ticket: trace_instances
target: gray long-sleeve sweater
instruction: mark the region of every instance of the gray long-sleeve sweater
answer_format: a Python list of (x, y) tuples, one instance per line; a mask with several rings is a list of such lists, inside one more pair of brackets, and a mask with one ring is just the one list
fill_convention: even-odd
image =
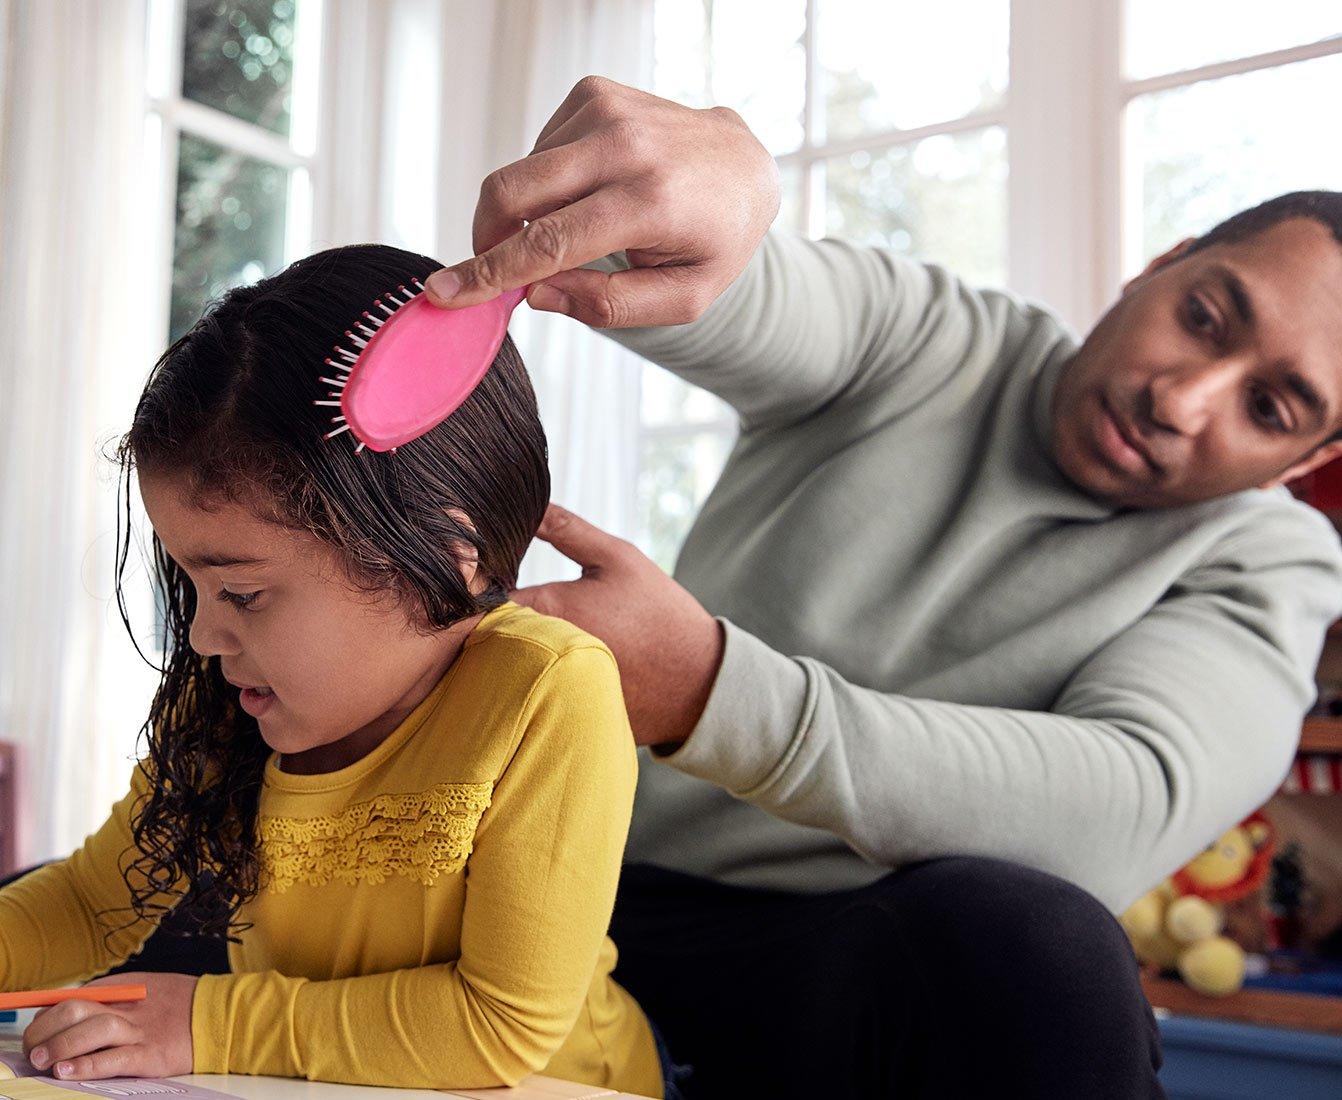
[(1342, 612), (1342, 551), (1328, 521), (1281, 490), (1244, 492), (1167, 511), (1116, 511), (1076, 490), (1049, 459), (1050, 396), (1078, 341), (1052, 314), (1006, 293), (967, 288), (946, 271), (879, 250), (770, 234), (743, 274), (697, 323), (679, 328), (611, 331), (612, 338), (731, 403), (741, 416), (741, 436), (681, 552), (675, 575), (726, 627), (725, 658), (701, 722), (678, 752), (645, 756), (627, 857), (735, 883), (811, 892), (857, 887), (908, 861), (953, 854), (991, 855), (1044, 869), (1085, 887), (1117, 911), (1271, 795), (1293, 756), (1326, 626)]

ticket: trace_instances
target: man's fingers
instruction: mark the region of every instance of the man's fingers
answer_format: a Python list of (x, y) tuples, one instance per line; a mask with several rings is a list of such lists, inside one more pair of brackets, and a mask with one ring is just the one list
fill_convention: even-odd
[(563, 610), (565, 602), (564, 597), (565, 587), (582, 582), (568, 581), (566, 582), (552, 582), (518, 589), (508, 594), (511, 601), (546, 615), (564, 617)]
[(602, 95), (617, 95), (625, 90), (621, 85), (600, 76), (589, 76), (581, 79), (575, 84), (559, 107), (546, 123), (536, 141), (535, 148), (542, 148), (554, 132), (594, 99)]
[(602, 169), (610, 161), (596, 152), (597, 138), (588, 136), (557, 148), (538, 152), (491, 173), (482, 184), (472, 229), (473, 248), (477, 254), (487, 252), (521, 229), (523, 225), (574, 203), (594, 190), (603, 178)]
[(662, 326), (683, 324), (696, 320), (711, 303), (715, 290), (711, 284), (706, 285), (699, 268), (692, 265), (667, 265), (660, 267), (635, 268), (610, 274), (583, 268), (565, 271), (536, 282), (528, 292), (528, 302), (535, 309), (565, 314), (595, 328), (620, 328), (635, 322), (638, 326)]
[[(574, 268), (626, 246), (630, 231), (626, 200), (619, 188), (607, 188), (533, 221), (489, 251), (430, 276), (430, 299), (440, 305), (457, 308), (490, 300), (502, 293)], [(455, 293), (444, 294), (444, 279), (456, 281)]]
[(600, 132), (601, 112), (599, 107), (591, 103), (582, 105), (571, 115), (560, 124), (543, 132), (532, 149), (530, 156), (534, 157), (543, 152), (557, 149), (563, 146), (575, 143), (584, 136), (594, 136)]
[(537, 533), (538, 537), (587, 570), (610, 565), (632, 548), (628, 542), (608, 533), (577, 515), (552, 503), (548, 508)]

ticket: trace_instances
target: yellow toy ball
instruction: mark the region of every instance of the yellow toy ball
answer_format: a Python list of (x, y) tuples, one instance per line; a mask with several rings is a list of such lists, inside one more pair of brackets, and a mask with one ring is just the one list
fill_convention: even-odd
[(1235, 992), (1242, 986), (1245, 974), (1245, 953), (1238, 945), (1224, 936), (1215, 936), (1189, 946), (1179, 959), (1178, 969), (1185, 982), (1194, 990), (1210, 996), (1225, 996)]
[(1142, 897), (1120, 916), (1120, 922), (1132, 940), (1144, 940), (1156, 935), (1160, 931), (1164, 910), (1164, 902), (1154, 890)]
[(1170, 903), (1165, 915), (1165, 929), (1170, 937), (1183, 944), (1190, 945), (1217, 935), (1224, 925), (1224, 911), (1200, 897), (1189, 895), (1175, 899)]

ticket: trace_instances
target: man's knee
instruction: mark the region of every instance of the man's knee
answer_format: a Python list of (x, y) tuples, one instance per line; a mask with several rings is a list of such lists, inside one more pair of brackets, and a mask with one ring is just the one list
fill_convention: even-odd
[(921, 911), (918, 922), (923, 928), (938, 929), (947, 946), (979, 966), (991, 966), (994, 959), (1012, 971), (1025, 964), (1045, 969), (1055, 980), (1066, 981), (1068, 975), (1083, 975), (1086, 983), (1121, 981), (1136, 984), (1135, 958), (1119, 923), (1101, 902), (1080, 887), (1041, 871), (1005, 861), (985, 858), (964, 857), (935, 860), (906, 870), (906, 900)]

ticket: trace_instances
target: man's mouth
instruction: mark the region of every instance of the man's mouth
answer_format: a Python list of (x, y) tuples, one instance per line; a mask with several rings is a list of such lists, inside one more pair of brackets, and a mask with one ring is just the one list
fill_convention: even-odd
[(1106, 398), (1102, 396), (1099, 401), (1101, 415), (1097, 433), (1097, 442), (1105, 457), (1127, 473), (1143, 476), (1162, 475), (1163, 469), (1154, 459), (1142, 435), (1114, 410)]

